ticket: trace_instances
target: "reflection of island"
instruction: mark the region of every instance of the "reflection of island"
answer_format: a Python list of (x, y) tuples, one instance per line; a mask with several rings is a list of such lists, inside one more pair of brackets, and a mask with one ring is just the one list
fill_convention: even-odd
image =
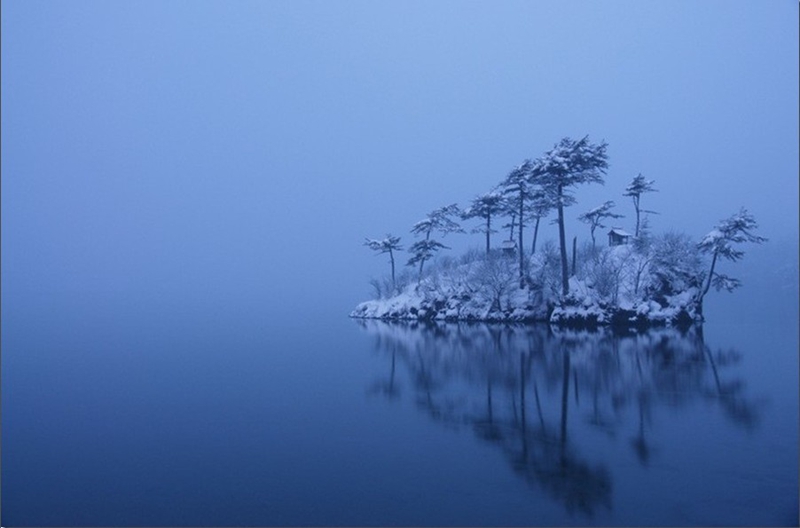
[[(683, 330), (664, 328), (620, 337), (609, 332), (555, 331), (547, 325), (428, 324), (417, 322), (388, 322), (359, 319), (358, 324), (375, 337), (375, 350), (391, 358), (389, 381), (384, 378), (373, 384), (370, 391), (397, 398), (401, 389), (395, 375), (397, 363), (407, 370), (418, 407), (436, 420), (451, 427), (468, 427), (481, 439), (501, 449), (516, 474), (565, 505), (566, 509), (590, 515), (599, 507), (611, 508), (611, 473), (603, 463), (591, 463), (582, 456), (576, 442), (570, 440), (568, 417), (574, 412), (590, 428), (615, 439), (625, 430), (636, 430), (624, 437), (636, 459), (646, 467), (656, 451), (647, 429), (658, 406), (684, 406), (702, 398), (716, 401), (734, 422), (748, 428), (756, 426), (758, 417), (753, 405), (742, 396), (743, 386), (740, 380), (727, 381), (723, 370), (738, 359), (736, 352), (712, 352), (704, 342), (701, 326)], [(637, 421), (625, 428), (628, 407)]]

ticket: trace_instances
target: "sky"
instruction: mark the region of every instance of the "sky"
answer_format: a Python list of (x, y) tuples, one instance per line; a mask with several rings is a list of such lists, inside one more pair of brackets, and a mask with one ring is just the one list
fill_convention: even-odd
[[(69, 1), (9, 0), (2, 2), (2, 291), (4, 310), (27, 298), (65, 297), (84, 304), (119, 299), (180, 304), (254, 302), (267, 311), (311, 306), (347, 311), (370, 294), (369, 279), (388, 273), (388, 260), (362, 247), (364, 237), (401, 236), (407, 246), (414, 240), (409, 228), (430, 210), (455, 202), (462, 205), (501, 181), (513, 166), (542, 154), (564, 136), (608, 142), (609, 167), (605, 184), (579, 188), (577, 205), (567, 210), (567, 236), (588, 239), (588, 228), (574, 218), (607, 200), (615, 200), (622, 228), (634, 229), (633, 207), (623, 188), (640, 172), (660, 191), (643, 196), (642, 206), (661, 213), (650, 218), (653, 231), (679, 230), (698, 238), (743, 205), (759, 220), (760, 232), (775, 244), (798, 239), (798, 2), (793, 0), (615, 1), (214, 1)], [(450, 235), (453, 254), (483, 244), (479, 235)], [(540, 239), (557, 239), (555, 226), (545, 225)]]

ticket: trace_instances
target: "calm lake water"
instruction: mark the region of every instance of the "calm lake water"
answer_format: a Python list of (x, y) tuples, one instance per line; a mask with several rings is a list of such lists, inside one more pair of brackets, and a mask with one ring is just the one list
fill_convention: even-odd
[(709, 305), (703, 331), (658, 330), (634, 336), (558, 331), (542, 326), (439, 325), (433, 327), (347, 319), (348, 306), (311, 316), (262, 310), (255, 304), (220, 303), (207, 307), (118, 302), (37, 301), (4, 304), (2, 343), (2, 526), (255, 525), (782, 525), (798, 524), (798, 337), (796, 299), (793, 292), (775, 314), (771, 300), (728, 296)]

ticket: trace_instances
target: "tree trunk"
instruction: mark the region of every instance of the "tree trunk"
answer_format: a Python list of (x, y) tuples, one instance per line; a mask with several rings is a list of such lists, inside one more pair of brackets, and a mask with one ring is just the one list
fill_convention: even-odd
[[(418, 279), (418, 284), (422, 283), (421, 282), (423, 267), (425, 259), (424, 258), (420, 260), (419, 274)], [(428, 241), (430, 236), (431, 232), (429, 229), (426, 234), (426, 241)]]
[(563, 205), (561, 204), (562, 192), (562, 186), (559, 184), (558, 191), (558, 197), (559, 201), (558, 208), (558, 221), (562, 275), (562, 294), (565, 298), (569, 292), (567, 256), (564, 222)]
[(396, 293), (395, 269), (395, 263), (392, 250), (391, 247), (389, 250), (391, 266), (391, 273), (393, 289), (393, 293)]
[(519, 265), (520, 285), (520, 289), (524, 288), (524, 262), (523, 239), (523, 212), (524, 200), (522, 187), (520, 185), (519, 204), (519, 236), (518, 241)]
[(487, 220), (486, 225), (486, 254), (488, 255), (490, 252), (490, 238), (491, 214), (487, 213), (486, 220)]
[(577, 241), (577, 237), (576, 235), (573, 239), (572, 250), (572, 264), (571, 275), (574, 276), (576, 272), (576, 251)]
[(636, 220), (635, 237), (639, 237), (640, 219), (640, 212), (639, 201), (640, 195), (634, 195), (633, 198), (635, 208), (636, 216)]
[(702, 304), (703, 299), (708, 292), (710, 288), (711, 282), (713, 276), (714, 270), (718, 255), (716, 250), (713, 255), (710, 269), (706, 284), (702, 292), (699, 296), (698, 302)]
[(541, 219), (541, 217), (537, 216), (536, 221), (534, 228), (534, 232), (532, 246), (531, 255), (535, 254), (536, 245), (537, 241), (539, 224)]

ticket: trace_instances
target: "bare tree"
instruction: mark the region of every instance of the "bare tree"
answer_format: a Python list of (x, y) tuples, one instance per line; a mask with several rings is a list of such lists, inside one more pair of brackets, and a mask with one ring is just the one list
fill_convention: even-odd
[(492, 309), (502, 310), (501, 301), (510, 294), (516, 281), (514, 274), (513, 265), (510, 260), (498, 255), (490, 255), (483, 260), (476, 271), (476, 279), (481, 289), (492, 298)]
[(697, 247), (686, 234), (671, 231), (658, 236), (653, 240), (650, 273), (653, 279), (648, 291), (650, 295), (665, 296), (684, 291), (692, 287), (698, 287), (702, 284), (703, 266)]

